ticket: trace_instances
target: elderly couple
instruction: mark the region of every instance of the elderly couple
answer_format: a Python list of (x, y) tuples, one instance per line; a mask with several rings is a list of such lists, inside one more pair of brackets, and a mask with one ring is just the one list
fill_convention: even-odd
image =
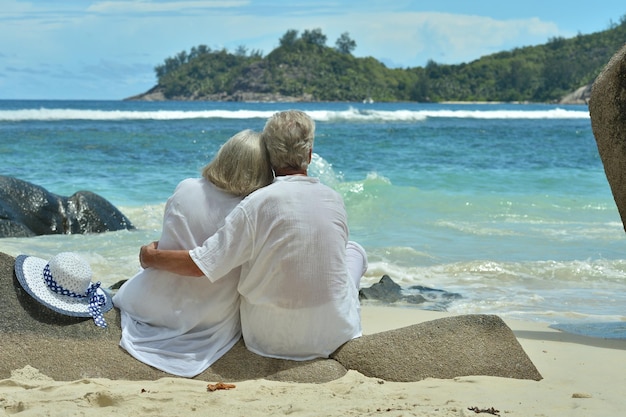
[(361, 335), (358, 289), (360, 280), (367, 268), (367, 257), (362, 247), (350, 241), (344, 204), (339, 194), (306, 174), (311, 160), (315, 126), (313, 120), (302, 111), (290, 110), (275, 114), (268, 120), (262, 133), (245, 130), (229, 139), (203, 171), (202, 178), (183, 180), (166, 203), (161, 239), (140, 249), (140, 262), (144, 269), (122, 286), (112, 300), (121, 312), (122, 334), (120, 345), (138, 360), (172, 374), (191, 377), (201, 373), (228, 351), (242, 337), (248, 350), (263, 356), (295, 360), (306, 360), (328, 356), (346, 341)]

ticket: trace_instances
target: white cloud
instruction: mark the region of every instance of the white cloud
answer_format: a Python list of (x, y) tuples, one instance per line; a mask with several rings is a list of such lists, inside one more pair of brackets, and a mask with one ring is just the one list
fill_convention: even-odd
[[(546, 42), (550, 36), (559, 35), (558, 27), (553, 22), (544, 22), (536, 18), (521, 20), (496, 20), (488, 17), (439, 13), (416, 13), (390, 14), (380, 13), (375, 16), (365, 14), (355, 15), (345, 21), (355, 22), (348, 31), (358, 44), (354, 54), (372, 56), (380, 60), (390, 61), (402, 66), (423, 66), (429, 58), (441, 63), (460, 63), (479, 58), (480, 56), (515, 47), (536, 44)], [(341, 21), (333, 24), (340, 28)]]
[(145, 0), (139, 0), (135, 1), (107, 1), (97, 2), (87, 8), (87, 12), (104, 13), (121, 13), (126, 15), (134, 13), (152, 13), (177, 12), (204, 9), (235, 8), (249, 4), (249, 1), (237, 1), (233, 0), (217, 1), (206, 0), (192, 1), (173, 1), (157, 2)]

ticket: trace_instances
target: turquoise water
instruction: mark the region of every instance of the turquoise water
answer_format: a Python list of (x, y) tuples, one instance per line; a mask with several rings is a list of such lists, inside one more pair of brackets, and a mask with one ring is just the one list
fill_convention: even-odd
[(23, 252), (47, 258), (64, 249), (83, 252), (104, 284), (110, 284), (133, 275), (138, 267), (138, 246), (158, 237), (164, 202), (181, 179), (199, 175), (199, 170), (229, 136), (244, 128), (262, 129), (266, 118), (277, 111), (294, 107), (307, 111), (318, 123), (311, 173), (344, 195), (353, 239), (362, 243), (370, 255), (370, 267), (361, 285), (369, 286), (386, 273), (403, 286), (421, 285), (462, 294), (445, 308), (455, 313), (494, 313), (502, 316), (591, 327), (600, 322), (607, 338), (626, 333), (626, 237), (597, 152), (586, 106), (464, 104), (259, 103), (70, 101), (0, 101), (0, 173), (32, 182), (60, 195), (70, 195), (79, 190), (93, 190), (120, 208), (139, 229), (100, 235), (58, 236), (0, 240), (0, 250), (15, 256)]

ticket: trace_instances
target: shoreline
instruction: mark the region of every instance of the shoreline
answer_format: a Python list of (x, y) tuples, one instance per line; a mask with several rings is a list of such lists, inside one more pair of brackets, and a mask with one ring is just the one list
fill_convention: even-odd
[[(209, 409), (219, 410), (221, 416), (290, 414), (297, 417), (319, 415), (331, 416), (376, 415), (444, 416), (470, 416), (481, 410), (487, 415), (564, 417), (598, 415), (614, 416), (623, 414), (626, 406), (623, 388), (626, 384), (626, 374), (618, 369), (626, 360), (626, 340), (599, 339), (567, 333), (549, 328), (547, 324), (507, 319), (505, 323), (510, 327), (526, 353), (544, 378), (538, 381), (484, 376), (468, 376), (445, 379), (428, 378), (417, 382), (391, 382), (365, 376), (351, 369), (343, 377), (324, 383), (307, 383), (285, 382), (256, 379), (234, 382), (235, 388), (207, 393), (207, 382), (175, 377), (167, 377), (152, 381), (133, 381), (90, 378), (73, 381), (55, 381), (29, 366), (12, 372), (11, 378), (0, 381), (0, 408), (9, 414), (21, 411), (28, 415), (47, 415), (54, 416), (81, 415), (85, 412), (97, 416), (112, 415), (160, 415), (183, 416), (204, 413)], [(372, 334), (455, 315), (446, 313), (394, 307), (365, 305), (362, 309), (363, 334)]]

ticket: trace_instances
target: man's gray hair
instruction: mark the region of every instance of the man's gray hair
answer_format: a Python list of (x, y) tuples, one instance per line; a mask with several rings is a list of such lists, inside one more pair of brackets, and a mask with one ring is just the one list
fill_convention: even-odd
[(312, 151), (315, 131), (315, 124), (311, 117), (299, 110), (288, 110), (282, 112), (276, 113), (267, 121), (262, 133), (262, 137), (268, 152), (272, 167), (276, 170), (286, 169), (305, 170), (308, 168), (310, 152)]

